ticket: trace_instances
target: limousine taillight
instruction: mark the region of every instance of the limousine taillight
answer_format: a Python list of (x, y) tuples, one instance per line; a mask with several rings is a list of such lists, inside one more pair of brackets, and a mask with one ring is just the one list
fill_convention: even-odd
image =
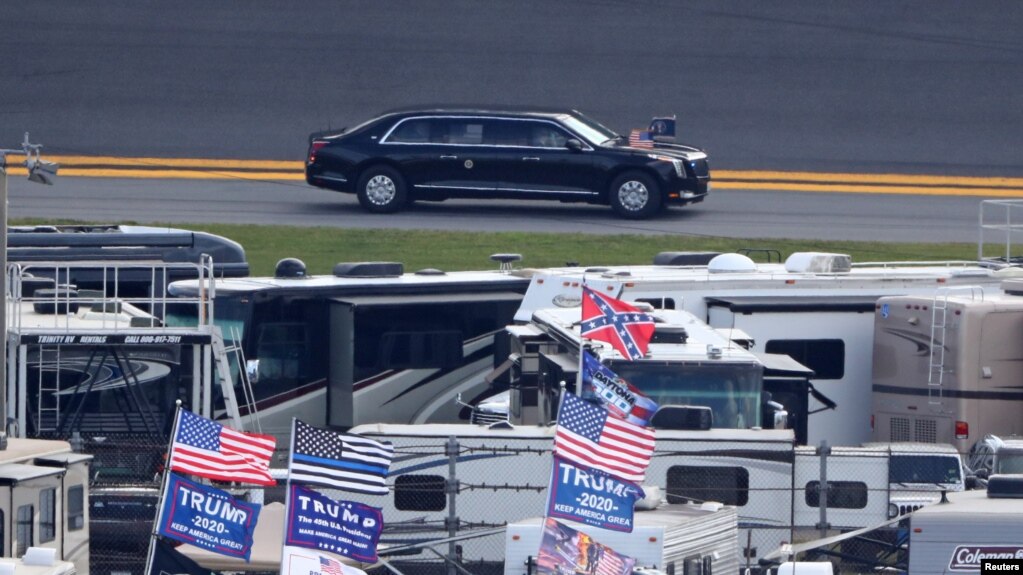
[(318, 150), (322, 148), (328, 144), (328, 142), (324, 140), (315, 140), (310, 143), (310, 147), (308, 161), (310, 164), (314, 162), (316, 158), (316, 154)]

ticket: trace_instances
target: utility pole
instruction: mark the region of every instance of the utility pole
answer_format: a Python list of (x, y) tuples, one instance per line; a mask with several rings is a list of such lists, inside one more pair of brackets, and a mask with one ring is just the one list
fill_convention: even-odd
[(0, 290), (2, 301), (0, 307), (0, 419), (0, 451), (7, 448), (8, 407), (7, 403), (8, 353), (8, 316), (9, 275), (7, 271), (7, 239), (8, 189), (7, 185), (8, 169), (7, 156), (12, 155), (25, 156), (25, 161), (21, 165), (27, 168), (29, 181), (43, 184), (52, 185), (56, 177), (59, 167), (56, 163), (45, 162), (40, 159), (41, 145), (30, 143), (27, 131), (21, 149), (0, 149), (0, 249), (0, 271), (3, 275)]

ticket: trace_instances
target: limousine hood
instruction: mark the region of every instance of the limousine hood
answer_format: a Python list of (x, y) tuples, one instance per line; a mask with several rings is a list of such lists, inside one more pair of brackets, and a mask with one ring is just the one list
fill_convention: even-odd
[(689, 161), (694, 160), (705, 159), (707, 156), (705, 152), (698, 148), (682, 144), (659, 142), (654, 142), (652, 147), (643, 147), (623, 145), (622, 147), (639, 153), (648, 154), (653, 150), (660, 154)]

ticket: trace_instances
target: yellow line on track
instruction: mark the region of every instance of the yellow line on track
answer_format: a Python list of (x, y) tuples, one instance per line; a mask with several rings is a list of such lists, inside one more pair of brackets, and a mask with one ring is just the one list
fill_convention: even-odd
[[(951, 176), (901, 174), (875, 174), (748, 170), (713, 170), (712, 190), (766, 190), (835, 193), (907, 194), (947, 196), (1023, 197), (1023, 178)], [(304, 181), (304, 161), (96, 156), (66, 155), (47, 156), (45, 160), (60, 163), (60, 176), (79, 177), (156, 179), (265, 180)], [(13, 175), (25, 175), (24, 168), (12, 167), (8, 171)]]

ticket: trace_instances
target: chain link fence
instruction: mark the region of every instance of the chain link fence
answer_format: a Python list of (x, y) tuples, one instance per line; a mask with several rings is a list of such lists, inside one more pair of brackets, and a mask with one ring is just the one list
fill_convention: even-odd
[[(906, 567), (908, 531), (905, 515), (918, 507), (941, 501), (944, 491), (963, 489), (962, 467), (945, 460), (938, 466), (931, 458), (914, 456), (902, 461), (887, 449), (795, 448), (786, 456), (745, 453), (694, 454), (655, 458), (644, 485), (657, 485), (668, 503), (718, 501), (739, 509), (739, 561), (756, 569), (761, 559), (784, 543), (801, 543), (887, 523), (882, 527), (804, 554), (799, 560), (830, 560), (840, 573), (866, 573)], [(450, 440), (397, 446), (388, 495), (375, 497), (320, 489), (331, 498), (364, 502), (384, 509), (385, 530), (381, 540), (381, 556), (405, 575), (503, 575), (505, 536), (499, 529), (509, 521), (544, 516), (552, 457), (548, 449), (471, 446)], [(167, 446), (165, 438), (112, 437), (81, 442), (75, 447), (94, 456), (90, 509), (91, 571), (98, 575), (141, 574), (159, 501), (160, 480)], [(267, 503), (285, 501), (284, 485), (270, 488), (244, 487), (247, 497)], [(415, 545), (400, 552), (387, 552), (388, 547)], [(391, 573), (386, 567), (375, 567), (370, 575)], [(511, 566), (512, 572), (526, 574), (526, 566)], [(411, 458), (421, 464), (409, 465), (396, 462)], [(428, 545), (452, 537), (466, 537), (455, 541)]]

